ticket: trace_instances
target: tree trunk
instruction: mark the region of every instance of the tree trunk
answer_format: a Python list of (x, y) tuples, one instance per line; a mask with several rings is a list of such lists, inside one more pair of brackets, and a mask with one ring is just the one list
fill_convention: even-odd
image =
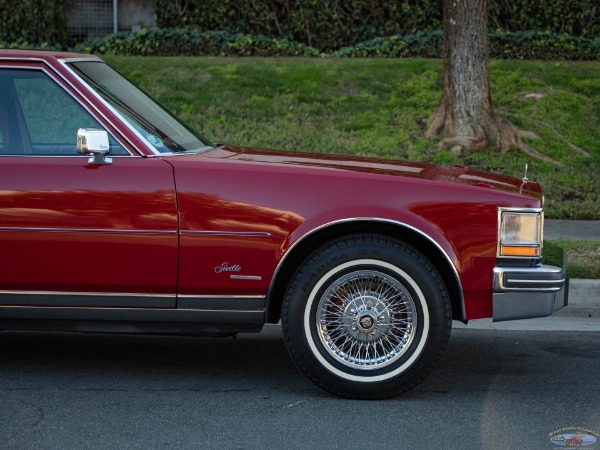
[(462, 151), (476, 151), (488, 148), (498, 148), (503, 151), (520, 146), (518, 132), (514, 126), (494, 113), (490, 92), (488, 56), (488, 0), (444, 0), (443, 6), (444, 24), (443, 52), (444, 74), (442, 99), (429, 123), (425, 136), (431, 137), (443, 134), (448, 137), (438, 144)]

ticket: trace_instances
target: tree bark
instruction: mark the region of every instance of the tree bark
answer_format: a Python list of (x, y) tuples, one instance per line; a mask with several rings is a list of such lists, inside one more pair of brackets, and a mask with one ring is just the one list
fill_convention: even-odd
[(441, 101), (429, 122), (425, 137), (441, 135), (448, 136), (438, 145), (456, 148), (462, 151), (477, 151), (489, 148), (498, 148), (503, 151), (520, 146), (519, 133), (511, 123), (495, 114), (492, 103), (490, 89), (488, 55), (488, 0), (444, 0), (444, 20), (443, 57), (444, 68), (443, 93)]

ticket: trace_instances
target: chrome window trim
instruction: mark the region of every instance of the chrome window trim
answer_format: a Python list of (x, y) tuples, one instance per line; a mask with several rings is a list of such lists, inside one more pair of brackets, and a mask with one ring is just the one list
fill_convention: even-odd
[[(543, 245), (544, 219), (543, 208), (500, 207), (498, 207), (497, 221), (496, 252), (496, 258), (502, 259), (523, 260), (530, 260), (540, 258)], [(540, 235), (539, 240), (540, 252), (540, 256), (507, 256), (501, 255), (501, 236), (502, 214), (504, 212), (527, 213), (536, 213), (540, 214), (541, 221), (540, 226)]]
[[(0, 56), (0, 62), (3, 61), (26, 61), (41, 62), (47, 65), (47, 61), (45, 59), (32, 57), (14, 57)], [(22, 66), (18, 66), (18, 68), (23, 68)], [(5, 67), (7, 66), (2, 66)]]
[(81, 57), (76, 57), (60, 58), (59, 61), (63, 61), (71, 63), (76, 62), (105, 62), (100, 57), (93, 55), (89, 55), (91, 56)]
[[(77, 154), (69, 155), (52, 155), (30, 154), (0, 154), (0, 157), (17, 157), (40, 158), (50, 158), (48, 157), (57, 158), (71, 158), (75, 157), (82, 158), (90, 158), (90, 155)], [(132, 156), (140, 156), (138, 155), (134, 155), (128, 154), (130, 155), (110, 155), (110, 158), (129, 158)], [(123, 148), (128, 151), (124, 146)]]
[[(55, 69), (45, 60), (40, 60), (47, 66), (52, 68), (55, 72), (63, 81), (84, 98), (87, 98), (85, 94), (72, 83), (61, 73)], [(89, 106), (101, 117), (115, 129), (119, 131), (119, 127), (103, 113), (91, 102), (89, 102)], [(65, 64), (63, 59), (57, 59), (58, 63), (71, 73), (76, 78), (89, 90), (92, 89), (82, 80)], [(136, 146), (125, 135), (121, 135), (122, 138), (126, 140), (129, 144), (138, 154), (133, 156), (146, 156), (136, 148)], [(89, 58), (91, 59), (83, 58), (86, 60), (98, 62), (97, 61), (103, 62), (103, 60), (99, 58)], [(120, 115), (116, 116), (122, 119)], [(122, 143), (118, 138), (117, 140)]]
[[(1, 68), (6, 68), (15, 70), (28, 70), (41, 71), (54, 81), (62, 91), (66, 92), (69, 95), (89, 114), (102, 125), (102, 121), (90, 111), (90, 109), (71, 93), (63, 88), (61, 83), (55, 75), (59, 75), (62, 81), (85, 98), (85, 96), (71, 83), (61, 74), (55, 70), (43, 59), (29, 58), (25, 59), (13, 58), (0, 58), (0, 61), (5, 60), (22, 60), (40, 62), (44, 63), (42, 67), (25, 67), (17, 65), (2, 65)], [(63, 157), (81, 157), (79, 156), (89, 157), (89, 155), (5, 155), (0, 155), (1, 156), (10, 156)], [(130, 155), (118, 155), (122, 157), (127, 156), (141, 156), (132, 154), (120, 138), (116, 136), (112, 133), (106, 130), (121, 146)], [(90, 104), (101, 118), (106, 122), (110, 124), (113, 128), (118, 129), (108, 118), (97, 109), (94, 105)], [(129, 141), (129, 146), (135, 148), (135, 146)], [(51, 73), (47, 69), (47, 68), (53, 69)]]
[[(0, 56), (0, 61), (28, 61), (41, 62), (48, 65), (48, 60), (43, 58), (37, 57), (13, 56)], [(81, 57), (69, 57), (63, 58), (52, 56), (50, 56), (58, 61), (103, 61), (101, 58), (95, 55), (88, 55)], [(2, 49), (5, 50), (11, 50), (9, 49)]]
[(287, 249), (286, 253), (280, 260), (273, 274), (267, 293), (267, 310), (270, 303), (272, 291), (276, 280), (283, 265), (287, 258), (296, 247), (308, 237), (315, 233), (331, 226), (345, 223), (358, 222), (380, 222), (403, 227), (415, 232), (425, 238), (437, 248), (443, 254), (453, 271), (459, 292), (462, 319), (466, 321), (466, 313), (464, 301), (464, 294), (462, 284), (457, 270), (450, 257), (437, 241), (422, 231), (415, 227), (395, 220), (372, 217), (359, 217), (336, 220), (319, 226), (309, 231), (303, 235)]
[[(137, 136), (151, 153), (156, 156), (165, 155), (169, 155), (169, 152), (165, 153), (158, 152), (147, 140), (147, 139), (140, 134), (128, 121), (123, 118), (123, 116), (83, 80), (69, 65), (71, 62), (96, 62), (106, 64), (106, 62), (101, 59), (86, 60), (80, 61), (75, 61), (68, 59), (62, 59), (58, 62), (67, 70), (83, 85), (84, 85), (88, 93), (93, 96), (99, 101), (117, 117), (119, 118), (121, 123), (128, 128), (131, 132)], [(135, 148), (135, 147), (131, 142), (131, 146)]]

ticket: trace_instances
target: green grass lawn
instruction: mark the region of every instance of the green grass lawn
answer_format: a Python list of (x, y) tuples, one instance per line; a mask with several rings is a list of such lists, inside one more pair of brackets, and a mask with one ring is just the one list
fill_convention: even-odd
[[(105, 56), (108, 62), (178, 115), (187, 125), (216, 142), (278, 149), (407, 159), (443, 163), (458, 163), (481, 169), (523, 177), (525, 162), (530, 163), (529, 179), (542, 184), (546, 194), (546, 218), (600, 219), (600, 184), (597, 179), (600, 169), (600, 62), (492, 61), (491, 66), (492, 95), (496, 107), (521, 128), (536, 132), (541, 139), (528, 141), (528, 145), (562, 163), (563, 168), (532, 159), (516, 151), (501, 155), (495, 152), (477, 153), (460, 158), (435, 149), (436, 141), (423, 138), (424, 126), (440, 99), (442, 66), (440, 60), (398, 59), (365, 59), (305, 58), (127, 57)], [(569, 147), (569, 143), (588, 152), (590, 156), (586, 157)], [(538, 99), (526, 97), (532, 93), (539, 94)]]
[[(569, 239), (558, 239), (544, 242), (544, 253), (548, 252), (551, 253), (556, 252), (557, 248), (563, 249), (567, 256), (567, 275), (571, 278), (579, 278), (600, 279), (600, 241), (575, 240)], [(548, 263), (560, 263), (560, 261), (553, 260), (549, 258)]]

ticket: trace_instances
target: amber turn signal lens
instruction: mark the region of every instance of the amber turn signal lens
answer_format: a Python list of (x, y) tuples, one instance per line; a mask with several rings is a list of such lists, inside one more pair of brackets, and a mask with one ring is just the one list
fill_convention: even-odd
[(531, 257), (539, 256), (539, 247), (521, 247), (505, 246), (501, 246), (501, 255), (504, 256), (533, 256)]

